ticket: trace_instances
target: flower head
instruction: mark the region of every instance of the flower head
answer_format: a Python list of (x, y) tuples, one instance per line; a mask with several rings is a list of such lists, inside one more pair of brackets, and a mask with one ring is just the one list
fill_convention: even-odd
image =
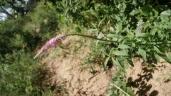
[(103, 34), (101, 33), (96, 37), (99, 39), (101, 39), (103, 36)]
[(66, 36), (63, 34), (61, 34), (51, 39), (45, 43), (45, 44), (40, 50), (34, 58), (34, 59), (39, 55), (44, 52), (48, 50), (48, 49), (53, 47), (59, 43), (63, 40), (64, 40)]
[(141, 19), (137, 24), (137, 27), (140, 27), (139, 31), (136, 33), (139, 34), (142, 32), (143, 25), (142, 27), (143, 22), (144, 23)]
[(142, 26), (143, 22), (144, 24), (143, 20), (139, 20), (141, 21), (138, 21), (137, 26)]

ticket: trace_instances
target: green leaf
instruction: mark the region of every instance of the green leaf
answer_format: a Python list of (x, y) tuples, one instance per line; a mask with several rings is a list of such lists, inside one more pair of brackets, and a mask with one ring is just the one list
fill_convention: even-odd
[[(122, 13), (123, 11), (124, 13), (126, 6), (126, 4), (124, 3), (120, 3), (119, 2), (118, 7)], [(124, 1), (125, 0), (123, 0), (123, 1)]]
[(147, 33), (139, 33), (141, 34), (136, 34), (136, 37), (149, 37), (151, 35)]
[(171, 29), (171, 22), (169, 22), (166, 24), (166, 28)]
[(109, 56), (108, 59), (107, 57), (104, 63), (104, 69), (105, 69), (110, 58)]
[(154, 50), (158, 53), (161, 54), (165, 54), (159, 50), (156, 46), (154, 46)]
[(98, 27), (100, 27), (100, 26), (104, 20), (104, 18), (99, 22)]
[(116, 34), (120, 34), (122, 31), (122, 23), (120, 21), (118, 24), (117, 23), (115, 27), (116, 33)]
[(113, 41), (119, 41), (117, 37), (113, 37), (112, 40)]
[(88, 32), (93, 33), (98, 33), (98, 30), (96, 29), (89, 29)]
[(128, 60), (129, 64), (133, 67), (134, 67), (134, 65), (131, 59), (131, 57), (129, 57)]
[(113, 51), (114, 56), (115, 55), (124, 56), (128, 56), (128, 54), (126, 52), (122, 51)]
[(135, 96), (134, 92), (133, 91), (130, 87), (127, 87), (127, 91), (131, 96)]
[(78, 26), (75, 27), (76, 32), (81, 33), (82, 31), (80, 27)]
[(119, 32), (122, 32), (122, 23), (120, 21), (118, 25), (119, 29)]
[(160, 82), (161, 80), (161, 78), (157, 78), (156, 81), (156, 82)]
[(160, 63), (159, 55), (155, 53), (154, 52), (154, 56), (158, 63), (159, 61)]
[(47, 2), (47, 7), (48, 5), (49, 9), (52, 9), (53, 8), (53, 4), (51, 2)]
[(168, 52), (168, 57), (171, 62), (171, 52)]
[(123, 90), (126, 90), (126, 81), (125, 83), (124, 81), (120, 83), (122, 87)]
[(116, 61), (113, 57), (111, 58), (113, 63), (123, 71), (125, 72), (125, 69), (124, 68), (120, 63), (116, 57)]
[(164, 54), (158, 54), (159, 56), (163, 58), (163, 59), (169, 63), (171, 63), (171, 60)]
[(139, 48), (138, 53), (142, 56), (146, 63), (147, 60), (146, 55), (146, 51), (144, 51), (144, 50)]
[(132, 16), (133, 16), (139, 13), (139, 9), (135, 9), (131, 11), (130, 14)]
[(149, 19), (153, 19), (158, 16), (158, 11), (151, 6), (149, 5), (147, 5), (143, 7), (140, 9), (140, 14), (144, 16), (149, 16)]
[(126, 96), (124, 92), (120, 91), (119, 92), (120, 95), (118, 96)]
[(154, 45), (154, 49), (160, 57), (161, 57), (166, 61), (169, 63), (171, 63), (171, 60), (162, 52), (155, 46)]
[(117, 47), (122, 49), (126, 49), (131, 48), (127, 45), (121, 44)]
[(105, 36), (110, 37), (116, 37), (116, 35), (114, 34), (108, 34)]
[(109, 55), (112, 53), (115, 48), (114, 47), (110, 49)]
[[(151, 23), (149, 22), (144, 22), (143, 25), (143, 29), (145, 29), (149, 28), (150, 25), (151, 27)], [(154, 23), (155, 23), (155, 22), (154, 21)]]
[(64, 23), (65, 21), (65, 17), (61, 15), (59, 15), (59, 18), (60, 22)]
[(114, 96), (117, 96), (118, 94), (118, 92), (116, 88), (114, 91)]
[(171, 10), (167, 10), (160, 13), (162, 14), (159, 15), (163, 16), (161, 15), (166, 16), (170, 16), (171, 12)]
[(96, 48), (98, 48), (99, 40), (97, 40), (95, 44)]

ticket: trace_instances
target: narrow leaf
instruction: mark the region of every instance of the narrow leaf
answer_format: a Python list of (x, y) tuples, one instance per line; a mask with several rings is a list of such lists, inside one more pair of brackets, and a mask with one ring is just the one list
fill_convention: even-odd
[(118, 25), (119, 25), (119, 32), (122, 32), (122, 23), (120, 21)]
[(113, 58), (111, 58), (113, 63), (123, 71), (125, 72), (124, 68), (120, 63), (117, 58), (116, 60)]
[(131, 48), (127, 45), (121, 44), (117, 47), (122, 49), (126, 49)]
[(171, 62), (171, 52), (168, 52), (168, 57)]
[(159, 61), (160, 63), (159, 55), (155, 53), (154, 52), (154, 56), (158, 63)]
[(116, 35), (114, 34), (108, 34), (105, 36), (110, 37), (116, 37)]
[(131, 59), (131, 58), (132, 57), (128, 58), (128, 61), (131, 66), (134, 67), (134, 65)]
[(158, 53), (161, 54), (165, 54), (159, 50), (156, 46), (154, 46), (154, 50)]
[(136, 37), (149, 37), (151, 35), (147, 33), (139, 33), (141, 34), (136, 34)]
[(133, 91), (130, 87), (127, 87), (127, 91), (131, 96), (135, 96), (134, 92)]
[(105, 69), (110, 58), (111, 57), (107, 57), (104, 63), (104, 69)]
[(115, 55), (124, 56), (128, 56), (128, 54), (126, 52), (122, 51), (114, 51), (113, 54)]
[(98, 48), (98, 46), (99, 40), (97, 40), (95, 44), (96, 48)]
[(163, 58), (163, 59), (169, 63), (171, 63), (171, 60), (164, 54), (162, 54), (158, 53), (159, 56)]
[(139, 51), (139, 53), (143, 58), (145, 61), (146, 63), (147, 60), (146, 55), (146, 51), (144, 51), (144, 50), (139, 48), (138, 53)]
[(169, 63), (171, 63), (171, 60), (165, 55), (166, 54), (162, 52), (155, 46), (154, 45), (154, 49), (160, 57), (161, 57), (166, 61)]

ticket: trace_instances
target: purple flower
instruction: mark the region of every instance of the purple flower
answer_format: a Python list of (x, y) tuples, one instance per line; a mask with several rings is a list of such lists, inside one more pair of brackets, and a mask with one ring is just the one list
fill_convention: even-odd
[(101, 39), (103, 36), (103, 34), (101, 33), (96, 37), (99, 39)]
[(62, 34), (59, 35), (53, 38), (46, 42), (46, 43), (40, 50), (34, 58), (34, 60), (37, 56), (46, 51), (50, 48), (54, 47), (56, 45), (64, 39), (65, 39), (66, 36)]

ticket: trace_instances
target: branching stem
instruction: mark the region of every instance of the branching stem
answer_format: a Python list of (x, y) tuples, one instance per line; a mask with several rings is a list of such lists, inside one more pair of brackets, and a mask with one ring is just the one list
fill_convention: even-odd
[(126, 94), (127, 96), (131, 96), (123, 90), (121, 88), (114, 84), (109, 84), (115, 87), (119, 90)]

